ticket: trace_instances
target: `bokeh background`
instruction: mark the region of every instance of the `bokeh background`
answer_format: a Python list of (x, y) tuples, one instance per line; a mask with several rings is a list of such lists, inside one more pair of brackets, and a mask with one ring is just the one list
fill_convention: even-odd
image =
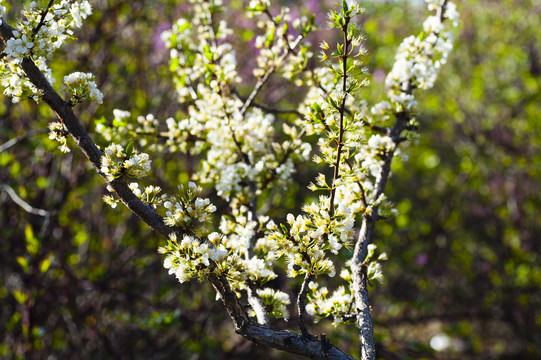
[[(541, 359), (541, 151), (541, 2), (537, 0), (457, 0), (461, 21), (455, 32), (456, 45), (433, 90), (417, 93), (420, 106), (420, 136), (403, 145), (409, 161), (395, 163), (387, 194), (396, 203), (400, 216), (379, 222), (375, 242), (390, 255), (384, 269), (386, 282), (370, 289), (379, 359)], [(0, 97), (0, 359), (190, 359), (288, 359), (294, 357), (252, 344), (236, 335), (229, 319), (209, 284), (194, 282), (181, 285), (165, 271), (156, 250), (165, 240), (150, 231), (145, 224), (122, 207), (112, 210), (100, 200), (106, 192), (103, 182), (76, 148), (65, 156), (47, 136), (47, 124), (55, 118), (47, 107), (28, 101), (12, 105), (9, 98)], [(105, 97), (104, 105), (82, 105), (76, 109), (85, 127), (104, 145), (94, 131), (94, 121), (102, 117), (111, 120), (113, 108), (132, 111), (136, 115), (154, 114), (159, 120), (180, 115), (185, 105), (178, 103), (169, 70), (167, 51), (159, 34), (186, 12), (187, 4), (170, 0), (92, 0), (95, 12), (50, 64), (57, 80), (74, 71), (92, 72)], [(418, 33), (426, 13), (422, 0), (367, 1), (361, 3), (368, 11), (359, 21), (363, 26), (369, 55), (366, 59), (372, 84), (363, 95), (372, 102), (382, 98), (384, 75), (390, 70), (397, 46), (405, 36)], [(242, 0), (223, 1), (232, 11), (223, 15), (236, 30), (236, 45), (243, 81), (238, 90), (248, 94), (252, 85), (254, 23), (241, 17)], [(188, 180), (199, 159), (165, 153), (154, 160), (153, 182), (168, 190)], [(315, 47), (322, 38), (332, 41), (334, 35), (325, 30), (325, 14), (334, 1), (281, 1), (296, 14), (315, 12), (317, 22), (324, 27), (311, 38)], [(298, 210), (309, 193), (306, 188), (314, 173), (310, 168), (301, 168), (276, 217)], [(333, 342), (354, 355), (359, 351), (355, 325), (335, 327), (323, 320), (313, 330), (328, 333)], [(270, 105), (288, 109), (295, 100), (281, 81), (272, 82), (261, 96)], [(14, 201), (17, 196), (40, 212), (29, 213)], [(10, 4), (9, 23), (22, 4)]]

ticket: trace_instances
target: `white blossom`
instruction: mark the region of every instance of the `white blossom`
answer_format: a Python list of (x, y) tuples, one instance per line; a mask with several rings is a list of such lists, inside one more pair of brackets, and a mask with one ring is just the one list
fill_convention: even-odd
[[(43, 18), (43, 11), (34, 1), (22, 10), (20, 19), (17, 23), (13, 32), (13, 38), (7, 40), (2, 62), (5, 66), (4, 70), (0, 75), (0, 83), (5, 87), (4, 94), (13, 98), (13, 102), (19, 102), (25, 95), (37, 101), (41, 99), (42, 94), (26, 77), (21, 67), (22, 58), (30, 56), (52, 85), (54, 81), (51, 75), (51, 71), (46, 64), (46, 59), (69, 38), (73, 37), (73, 27), (81, 27), (82, 21), (93, 11), (88, 0), (78, 1), (71, 1), (63, 0), (59, 2), (53, 3), (47, 15)], [(101, 94), (97, 89), (89, 85), (87, 96), (89, 100), (94, 100), (101, 104), (102, 98)], [(5, 14), (6, 8), (0, 5), (0, 15)], [(34, 33), (40, 23), (39, 31)]]
[(135, 149), (132, 153), (128, 153), (121, 145), (115, 144), (110, 144), (105, 150), (101, 160), (101, 171), (106, 177), (108, 181), (112, 181), (123, 176), (138, 178), (146, 175), (150, 170), (151, 161), (147, 153), (138, 153)]
[(67, 145), (67, 132), (64, 127), (64, 125), (60, 122), (53, 122), (49, 124), (49, 139), (58, 141), (60, 144), (59, 148), (63, 153), (67, 153), (71, 151)]
[(103, 101), (103, 95), (98, 89), (94, 81), (94, 77), (91, 73), (86, 73), (76, 72), (71, 74), (64, 77), (64, 84), (67, 90), (70, 94), (72, 103), (75, 104), (85, 101), (94, 101), (100, 105)]

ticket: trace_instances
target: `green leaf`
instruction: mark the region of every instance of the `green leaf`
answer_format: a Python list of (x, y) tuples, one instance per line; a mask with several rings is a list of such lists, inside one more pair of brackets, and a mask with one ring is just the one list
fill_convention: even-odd
[(124, 120), (120, 120), (115, 118), (112, 123), (114, 127), (123, 127), (127, 126), (127, 122)]
[(214, 56), (213, 52), (211, 51), (210, 44), (208, 43), (206, 43), (204, 47), (204, 54), (205, 58), (209, 61), (212, 61)]
[(333, 51), (333, 54), (337, 53), (336, 54), (336, 55), (341, 56), (343, 56), (344, 52), (343, 54), (343, 44), (337, 44), (337, 49), (335, 53)]
[(52, 258), (53, 257), (49, 256), (42, 261), (40, 265), (40, 269), (41, 273), (46, 273), (50, 267)]
[(328, 99), (329, 104), (333, 107), (333, 108), (338, 109), (339, 107), (335, 99), (331, 96), (329, 96)]
[(88, 235), (84, 228), (82, 228), (78, 230), (73, 238), (73, 243), (75, 246), (79, 246), (83, 244), (88, 239)]
[(19, 256), (19, 257), (16, 258), (17, 263), (21, 266), (24, 272), (27, 273), (29, 268), (29, 264), (27, 259), (24, 257)]
[(107, 121), (105, 117), (103, 116), (98, 119), (94, 120), (95, 124), (102, 124), (106, 125), (107, 123)]
[(127, 145), (125, 151), (127, 157), (130, 158), (133, 153), (134, 149), (133, 141), (130, 141)]
[(280, 226), (284, 235), (287, 235), (289, 232), (287, 228), (284, 224), (280, 224)]
[(19, 304), (23, 304), (27, 301), (28, 297), (29, 296), (25, 293), (18, 290), (14, 290), (13, 293), (13, 295), (15, 299)]
[(40, 246), (40, 242), (39, 241), (35, 236), (33, 232), (32, 228), (30, 224), (27, 224), (25, 228), (25, 233), (26, 245), (27, 251), (32, 255), (36, 255), (39, 250)]

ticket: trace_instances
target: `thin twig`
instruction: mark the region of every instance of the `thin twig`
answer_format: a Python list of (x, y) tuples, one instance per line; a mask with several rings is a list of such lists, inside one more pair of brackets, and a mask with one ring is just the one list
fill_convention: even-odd
[[(262, 110), (267, 113), (278, 114), (293, 114), (299, 117), (303, 117), (304, 115), (300, 112), (298, 110), (292, 109), (278, 109), (274, 108), (252, 101), (252, 102), (251, 106)], [(232, 93), (236, 95), (243, 103), (247, 101), (247, 97), (242, 96), (235, 87), (231, 88)]]
[(32, 36), (31, 39), (32, 41), (36, 38), (35, 37), (41, 28), (45, 23), (45, 19), (51, 7), (55, 0), (50, 0), (45, 10), (43, 11), (41, 16), (40, 21), (36, 27), (32, 32)]
[[(267, 81), (271, 75), (276, 69), (276, 65), (272, 65), (258, 81), (255, 86), (253, 90), (249, 96), (244, 103), (239, 113), (243, 116), (247, 110), (251, 105), (254, 99), (257, 95), (259, 91)], [(300, 34), (296, 39), (280, 57), (278, 61), (280, 63), (282, 63), (290, 53), (290, 49), (294, 49), (300, 42), (303, 38)]]
[(257, 321), (259, 324), (268, 326), (270, 324), (268, 315), (265, 307), (259, 296), (258, 296), (254, 282), (250, 280), (247, 280), (248, 289), (247, 287), (248, 302), (252, 308), (256, 315)]
[[(364, 187), (361, 182), (362, 181), (356, 180), (356, 182), (360, 189), (361, 193), (361, 199), (363, 203), (364, 208), (366, 209), (368, 205), (366, 195), (364, 188)], [(349, 160), (350, 159), (345, 159), (345, 162), (352, 171), (353, 169), (353, 167)]]
[(41, 128), (37, 129), (31, 130), (8, 141), (1, 145), (0, 146), (0, 153), (1, 153), (21, 142), (36, 135), (44, 133), (48, 131), (48, 128)]
[(308, 284), (311, 280), (313, 276), (308, 271), (304, 278), (299, 292), (297, 298), (298, 322), (299, 327), (301, 331), (302, 335), (308, 338), (315, 338), (308, 330), (304, 320), (304, 316), (306, 312), (306, 303), (308, 288)]
[(336, 158), (334, 166), (334, 171), (329, 204), (329, 216), (332, 218), (334, 214), (334, 202), (336, 191), (336, 186), (335, 182), (339, 179), (340, 175), (339, 170), (341, 157), (341, 153), (343, 145), (344, 126), (345, 108), (345, 104), (347, 95), (347, 68), (348, 50), (350, 43), (347, 32), (349, 21), (347, 17), (342, 30), (344, 34), (344, 45), (342, 59), (342, 88), (343, 96), (340, 108), (339, 131), (336, 152)]
[(50, 212), (46, 210), (33, 207), (22, 199), (18, 195), (12, 187), (6, 184), (2, 184), (2, 191), (6, 192), (13, 201), (20, 207), (25, 211), (31, 214), (41, 216), (47, 218), (50, 216)]

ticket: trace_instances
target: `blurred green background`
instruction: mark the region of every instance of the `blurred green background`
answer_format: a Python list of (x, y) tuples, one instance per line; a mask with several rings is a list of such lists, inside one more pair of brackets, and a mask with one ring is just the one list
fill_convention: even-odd
[[(418, 93), (420, 136), (402, 147), (410, 160), (395, 163), (387, 194), (397, 205), (400, 216), (378, 223), (375, 242), (390, 255), (384, 270), (387, 281), (370, 289), (379, 359), (541, 359), (541, 215), (538, 209), (541, 204), (541, 121), (541, 1), (519, 0), (457, 1), (461, 17), (454, 49), (433, 90)], [(156, 250), (164, 241), (122, 206), (113, 210), (100, 201), (106, 186), (71, 142), (72, 152), (64, 156), (47, 136), (46, 125), (55, 118), (49, 108), (27, 101), (13, 105), (8, 98), (0, 97), (0, 320), (0, 359), (242, 359), (288, 359), (294, 357), (255, 345), (238, 337), (209, 284), (193, 282), (181, 285), (165, 271)], [(170, 0), (93, 0), (94, 12), (76, 36), (50, 64), (57, 80), (74, 71), (92, 72), (105, 100), (100, 107), (90, 104), (76, 107), (81, 120), (98, 143), (105, 144), (94, 132), (94, 121), (102, 117), (112, 119), (112, 109), (119, 108), (142, 116), (151, 113), (161, 120), (181, 113), (168, 68), (168, 55), (159, 34), (186, 12), (187, 4)], [(390, 70), (398, 44), (406, 36), (419, 33), (426, 12), (422, 1), (362, 1), (368, 12), (359, 20), (364, 28), (372, 86), (365, 91), (366, 98), (375, 101), (382, 98), (385, 74)], [(151, 182), (169, 190), (187, 179), (197, 166), (197, 158), (165, 154), (154, 160), (155, 173)], [(316, 329), (327, 332), (334, 343), (353, 354), (359, 353), (356, 327), (350, 324), (336, 329), (323, 320)], [(241, 0), (223, 1), (234, 10), (223, 15), (248, 43), (253, 36), (254, 23), (239, 18)], [(303, 2), (282, 1), (292, 8), (292, 13), (315, 12), (319, 23), (324, 24), (326, 11), (334, 2), (311, 0)], [(239, 90), (247, 94), (254, 81), (249, 77), (253, 47), (235, 42), (244, 82)], [(305, 185), (313, 178), (312, 170), (301, 168), (289, 198), (301, 200), (309, 195)], [(281, 82), (271, 83), (263, 95), (272, 105), (288, 108)], [(13, 192), (33, 207), (45, 210), (48, 216), (29, 214), (13, 201)], [(299, 208), (303, 201), (283, 203), (282, 216)], [(320, 39), (333, 39), (324, 28), (311, 39), (316, 47)], [(12, 4), (6, 21), (10, 21), (22, 4)]]

